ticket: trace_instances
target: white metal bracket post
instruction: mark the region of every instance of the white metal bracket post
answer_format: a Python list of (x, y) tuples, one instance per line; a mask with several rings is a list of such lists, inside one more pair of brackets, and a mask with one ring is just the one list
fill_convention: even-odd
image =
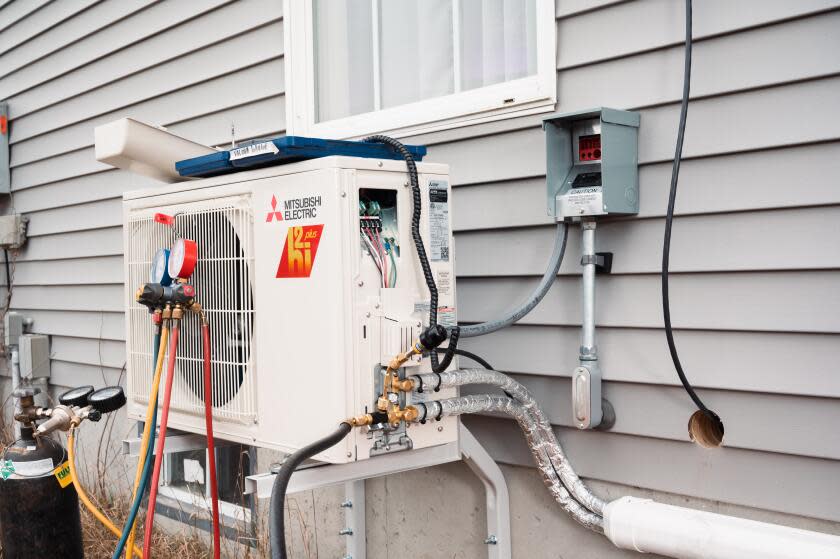
[(473, 472), (484, 484), (486, 494), (487, 520), (487, 537), (484, 542), (488, 547), (488, 559), (509, 559), (512, 552), (510, 530), (510, 515), (509, 494), (506, 481), (501, 470), (497, 464), (473, 435), (461, 423), (460, 428), (460, 441), (462, 458)]
[(360, 480), (345, 482), (345, 500), (340, 505), (345, 511), (345, 527), (340, 533), (346, 536), (346, 554), (344, 559), (366, 559), (366, 534), (365, 513), (366, 509), (365, 492), (365, 480)]
[[(487, 534), (484, 540), (488, 550), (488, 559), (511, 559), (509, 492), (501, 469), (473, 435), (460, 423), (459, 442), (384, 455), (372, 459), (336, 465), (314, 465), (297, 470), (289, 481), (288, 494), (342, 483), (346, 484), (348, 499), (354, 505), (348, 509), (346, 529), (352, 529), (354, 537), (345, 532), (348, 537), (348, 555), (354, 559), (364, 559), (364, 508), (363, 504), (364, 488), (361, 480), (463, 460), (481, 480), (485, 487), (487, 504)], [(270, 473), (248, 476), (245, 481), (245, 493), (255, 495), (259, 498), (269, 498), (275, 475)]]

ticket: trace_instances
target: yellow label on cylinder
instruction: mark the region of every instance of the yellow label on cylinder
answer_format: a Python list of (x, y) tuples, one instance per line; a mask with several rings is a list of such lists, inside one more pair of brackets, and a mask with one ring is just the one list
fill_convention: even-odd
[(65, 462), (65, 463), (58, 466), (53, 472), (59, 483), (62, 488), (66, 488), (72, 481), (70, 474), (70, 467), (69, 462)]

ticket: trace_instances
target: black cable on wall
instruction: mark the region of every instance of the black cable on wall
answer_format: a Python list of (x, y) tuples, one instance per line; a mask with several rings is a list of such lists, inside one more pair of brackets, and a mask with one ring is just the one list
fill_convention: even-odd
[(685, 131), (690, 90), (692, 54), (692, 0), (686, 0), (685, 5), (686, 18), (685, 29), (686, 34), (685, 43), (685, 58), (682, 99), (675, 154), (673, 163), (668, 204), (666, 216), (661, 275), (661, 287), (665, 332), (670, 353), (675, 369), (684, 388), (699, 410), (703, 412), (713, 424), (719, 428), (721, 437), (723, 433), (723, 425), (717, 414), (709, 409), (702, 401), (688, 380), (681, 363), (675, 343), (671, 321), (669, 293), (669, 266), (671, 234)]

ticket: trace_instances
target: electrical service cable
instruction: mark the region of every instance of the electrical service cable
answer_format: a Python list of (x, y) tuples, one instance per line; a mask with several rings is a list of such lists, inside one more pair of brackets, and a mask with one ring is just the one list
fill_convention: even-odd
[(111, 559), (119, 559), (126, 545), (131, 549), (134, 543), (136, 518), (148, 483), (148, 478), (152, 461), (151, 458), (156, 437), (156, 426), (158, 393), (168, 341), (169, 328), (164, 324), (155, 335), (155, 340), (153, 360), (156, 364), (155, 367), (143, 435), (141, 441), (141, 449), (132, 497), (133, 501), (117, 547)]
[(498, 319), (478, 324), (461, 326), (460, 336), (467, 338), (488, 334), (506, 327), (520, 320), (538, 305), (548, 292), (555, 281), (564, 257), (568, 235), (568, 227), (562, 222), (557, 224), (554, 247), (545, 272), (536, 288), (528, 298), (517, 308)]
[[(470, 352), (466, 350), (459, 349), (455, 349), (453, 354), (465, 357), (479, 364), (486, 369), (491, 370), (495, 370), (493, 366), (488, 362), (480, 356), (474, 353)], [(447, 352), (449, 348), (436, 348), (434, 351), (437, 353), (442, 354)]]
[(203, 347), (205, 415), (208, 456), (208, 465), (210, 481), (212, 512), (213, 539), (214, 559), (220, 559), (220, 536), (219, 501), (216, 471), (216, 460), (213, 429), (213, 400), (210, 326), (203, 311), (201, 315)]
[(692, 54), (692, 0), (686, 0), (685, 5), (686, 18), (685, 57), (682, 99), (675, 154), (673, 163), (668, 204), (666, 215), (661, 274), (661, 290), (665, 333), (671, 357), (678, 376), (685, 390), (698, 408), (723, 432), (723, 425), (719, 417), (704, 404), (691, 385), (684, 371), (676, 348), (671, 321), (669, 294), (669, 266), (672, 226), (686, 123), (690, 89)]
[(275, 478), (273, 485), (270, 503), (269, 524), (271, 559), (287, 559), (285, 535), (285, 522), (284, 513), (286, 493), (291, 476), (298, 466), (308, 459), (336, 445), (348, 435), (352, 428), (349, 423), (342, 422), (333, 433), (300, 449), (286, 458)]
[(173, 383), (179, 335), (179, 319), (172, 319), (170, 338), (169, 358), (167, 368), (167, 374), (160, 426), (160, 432), (157, 444), (148, 502), (144, 537), (143, 554), (150, 558), (150, 553), (156, 502), (163, 456)]
[[(75, 464), (75, 432), (76, 426), (70, 428), (67, 439), (67, 449), (71, 480), (76, 490), (78, 497), (95, 518), (117, 537), (121, 537), (121, 532), (90, 500), (82, 486), (79, 479)], [(135, 546), (132, 550), (137, 557), (141, 559), (145, 555)]]

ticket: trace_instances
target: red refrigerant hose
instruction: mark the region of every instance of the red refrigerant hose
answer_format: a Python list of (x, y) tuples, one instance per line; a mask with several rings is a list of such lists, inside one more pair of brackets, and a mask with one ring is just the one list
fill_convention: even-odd
[(213, 424), (213, 408), (211, 368), (211, 350), (210, 327), (202, 311), (201, 317), (203, 341), (204, 375), (204, 394), (206, 429), (208, 453), (208, 461), (212, 502), (212, 514), (214, 559), (220, 559), (220, 532), (219, 513), (218, 492), (216, 476), (216, 459), (214, 449)]
[(151, 559), (151, 547), (156, 500), (159, 486), (159, 480), (163, 456), (170, 404), (175, 368), (180, 326), (180, 319), (173, 319), (170, 335), (169, 357), (167, 367), (167, 375), (162, 410), (162, 414), (159, 428), (160, 432), (158, 437), (150, 489), (144, 534), (143, 557), (147, 559)]

